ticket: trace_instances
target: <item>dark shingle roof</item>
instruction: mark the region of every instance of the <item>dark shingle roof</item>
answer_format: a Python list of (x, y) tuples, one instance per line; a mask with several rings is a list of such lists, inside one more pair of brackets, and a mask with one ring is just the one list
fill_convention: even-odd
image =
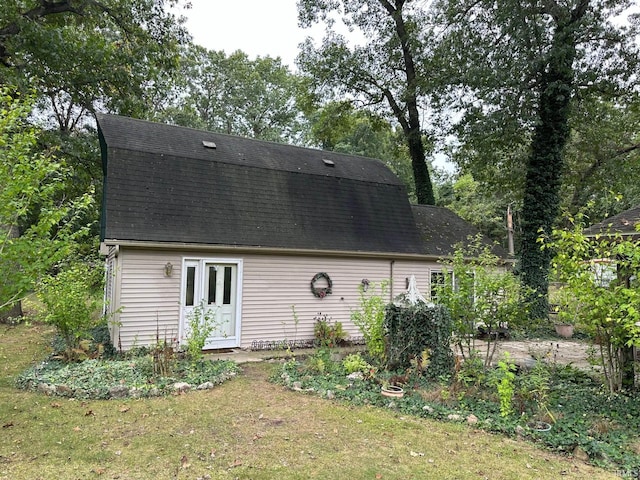
[[(380, 161), (366, 158), (273, 143), (108, 115), (98, 115), (105, 179), (103, 210), (102, 239), (106, 239), (323, 250), (410, 253), (425, 253), (403, 185)], [(205, 148), (203, 141), (215, 143), (216, 148)]]
[(602, 233), (619, 233), (625, 235), (633, 234), (636, 235), (640, 235), (640, 233), (636, 231), (636, 224), (640, 223), (640, 205), (637, 205), (616, 215), (608, 218), (585, 229), (584, 231), (586, 235), (594, 235)]
[[(481, 232), (474, 226), (449, 209), (442, 207), (423, 205), (413, 205), (412, 207), (417, 227), (420, 232), (425, 250), (432, 254), (442, 256), (448, 256), (454, 254), (456, 243), (465, 242), (470, 237), (474, 237)], [(492, 247), (492, 252), (501, 258), (506, 259), (508, 255), (504, 248), (497, 245), (493, 245), (484, 237), (483, 242)]]

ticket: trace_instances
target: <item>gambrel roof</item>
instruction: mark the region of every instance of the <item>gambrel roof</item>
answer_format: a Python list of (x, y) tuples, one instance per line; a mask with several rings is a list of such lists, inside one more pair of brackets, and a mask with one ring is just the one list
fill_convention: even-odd
[(383, 252), (409, 254), (426, 254), (403, 184), (382, 162), (373, 159), (250, 139), (109, 115), (98, 115), (99, 133), (103, 159), (104, 191), (101, 239), (118, 240), (351, 252)]

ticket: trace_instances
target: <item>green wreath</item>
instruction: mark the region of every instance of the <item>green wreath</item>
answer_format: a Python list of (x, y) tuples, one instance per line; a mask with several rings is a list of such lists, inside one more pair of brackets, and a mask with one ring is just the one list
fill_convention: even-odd
[[(313, 295), (321, 299), (332, 293), (332, 281), (328, 274), (323, 272), (319, 272), (312, 279), (310, 285)], [(328, 286), (323, 288), (317, 287), (315, 285), (318, 280), (324, 278), (326, 281)]]

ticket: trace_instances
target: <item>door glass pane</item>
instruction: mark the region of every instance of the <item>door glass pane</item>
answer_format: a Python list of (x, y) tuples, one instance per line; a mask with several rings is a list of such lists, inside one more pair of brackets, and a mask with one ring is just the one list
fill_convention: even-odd
[(216, 300), (216, 286), (217, 270), (215, 266), (209, 266), (208, 290), (207, 304), (215, 304)]
[(185, 305), (188, 306), (194, 306), (194, 298), (195, 278), (196, 266), (187, 266), (186, 282)]
[(231, 289), (232, 267), (227, 266), (224, 270), (224, 285), (223, 300), (223, 304), (227, 305), (231, 304)]

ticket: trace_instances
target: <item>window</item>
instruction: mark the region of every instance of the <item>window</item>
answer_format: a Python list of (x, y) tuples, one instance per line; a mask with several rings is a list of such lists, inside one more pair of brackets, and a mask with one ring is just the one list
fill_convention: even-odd
[(437, 291), (438, 287), (444, 285), (445, 280), (445, 276), (442, 271), (432, 270), (430, 278), (430, 298), (434, 303), (437, 298)]

